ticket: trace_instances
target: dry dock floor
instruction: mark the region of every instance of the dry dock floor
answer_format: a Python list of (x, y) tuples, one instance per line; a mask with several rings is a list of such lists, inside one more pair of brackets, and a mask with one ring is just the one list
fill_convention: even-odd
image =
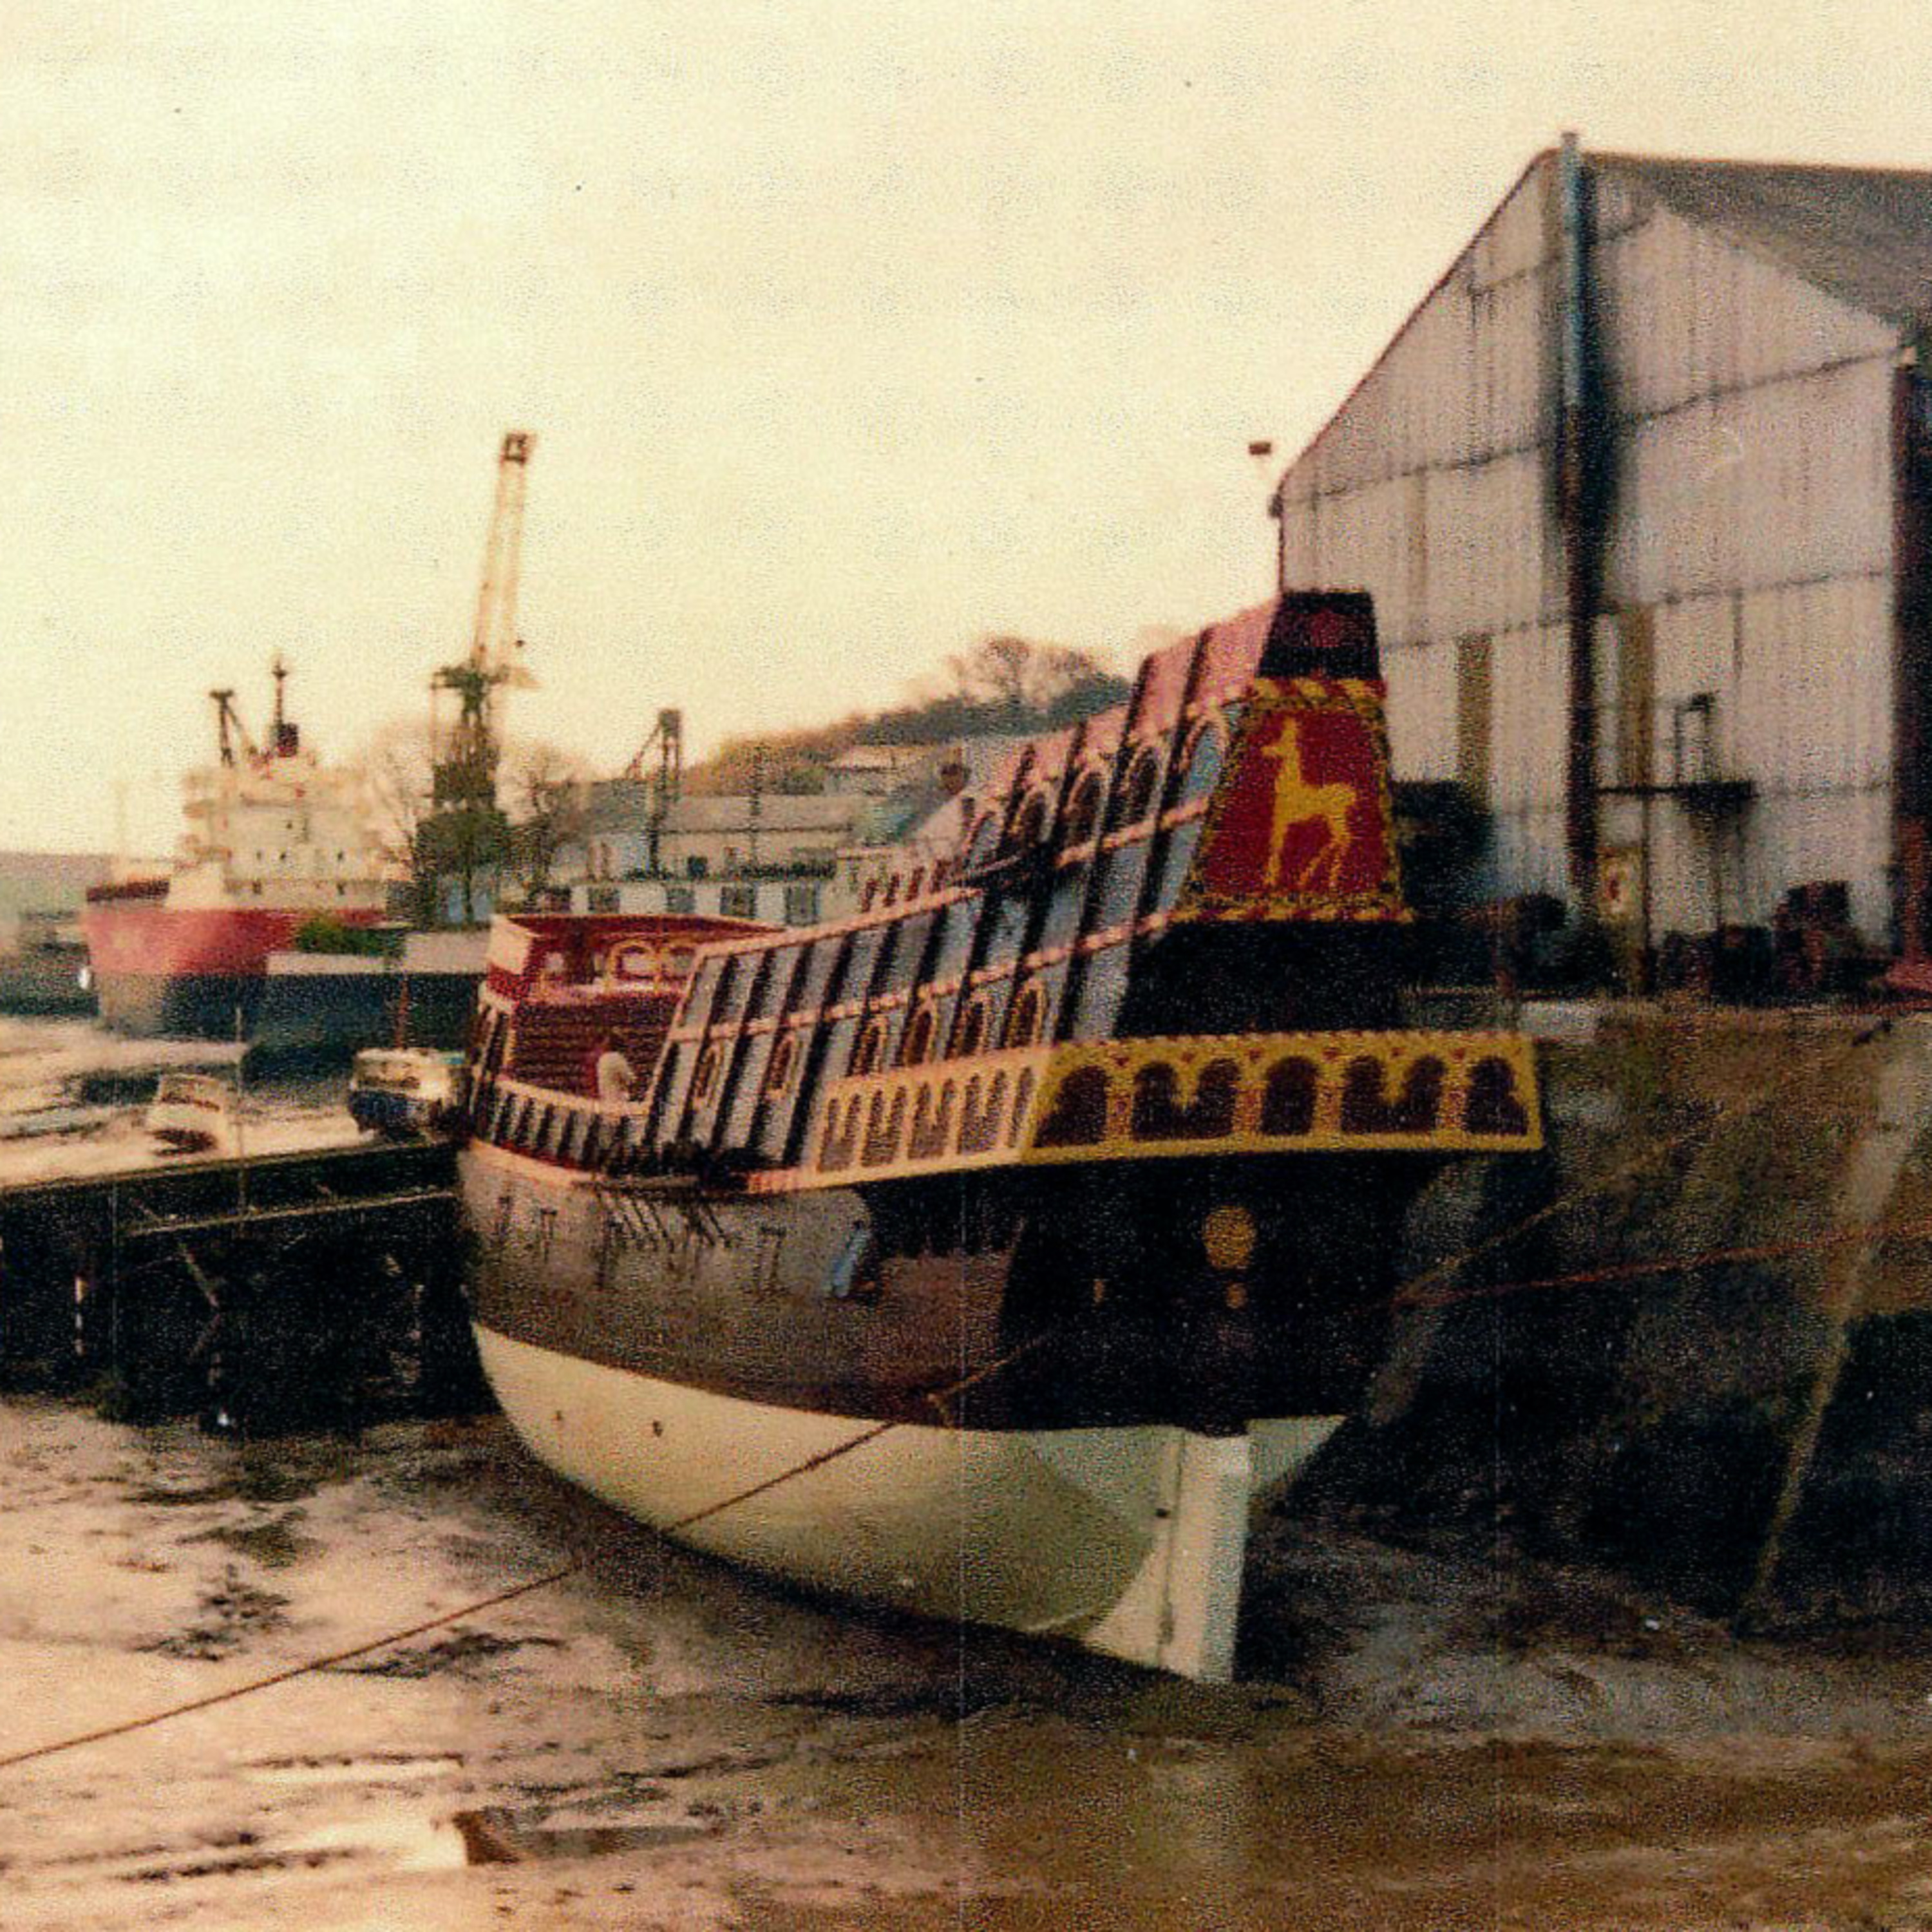
[(0, 1754), (188, 1700), (440, 1614), (580, 1557), (586, 1567), (564, 1582), (400, 1645), (189, 1718), (0, 1772), (0, 1924), (13, 1929), (302, 1927), (303, 1932), (472, 1932), (482, 1928), (1670, 1928), (1932, 1927), (1932, 1653), (1894, 1642), (1746, 1647), (1680, 1613), (1466, 1552), (1421, 1553), (1270, 1526), (1248, 1633), (1249, 1679), (1210, 1690), (1000, 1636), (842, 1614), (668, 1548), (535, 1472), (496, 1422), (388, 1425), (355, 1444), (319, 1438), (238, 1445), (180, 1425), (137, 1432), (39, 1400), (0, 1406)]

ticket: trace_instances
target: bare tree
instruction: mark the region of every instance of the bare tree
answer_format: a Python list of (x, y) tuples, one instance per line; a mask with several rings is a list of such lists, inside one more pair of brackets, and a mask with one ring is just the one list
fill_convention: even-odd
[[(384, 855), (410, 872), (412, 892), (411, 918), (422, 925), (436, 927), (449, 916), (464, 926), (474, 925), (482, 914), (508, 861), (511, 835), (506, 815), (494, 805), (479, 800), (436, 806), (436, 739), (431, 719), (422, 717), (396, 719), (380, 728), (356, 760)], [(454, 906), (446, 903), (446, 891), (454, 891)]]
[(1120, 703), (1132, 687), (1091, 652), (996, 633), (946, 658), (944, 671), (915, 681), (904, 703), (872, 715), (854, 713), (834, 724), (736, 737), (685, 772), (686, 789), (696, 794), (742, 794), (752, 789), (754, 769), (765, 792), (811, 793), (822, 790), (827, 766), (853, 745), (928, 746), (982, 734), (1049, 730)]
[(548, 888), (562, 850), (583, 838), (587, 821), (587, 774), (581, 760), (554, 745), (540, 741), (513, 742), (503, 761), (511, 827), (508, 861), (526, 902), (536, 899)]
[(1070, 702), (1094, 698), (1089, 709), (1111, 700), (1114, 690), (1124, 694), (1127, 687), (1090, 652), (1072, 647), (1035, 641), (1011, 634), (1000, 634), (985, 636), (965, 652), (951, 654), (946, 661), (956, 695), (974, 706), (988, 708), (1010, 729), (1025, 728), (1040, 721), (1056, 722)]
[(384, 856), (400, 868), (414, 866), (420, 829), (430, 808), (433, 759), (430, 725), (427, 718), (394, 719), (380, 728), (358, 756), (356, 764), (373, 809), (374, 824)]

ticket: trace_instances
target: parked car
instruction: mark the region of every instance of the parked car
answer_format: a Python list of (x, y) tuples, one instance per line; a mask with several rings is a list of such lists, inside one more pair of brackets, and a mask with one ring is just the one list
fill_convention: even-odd
[(454, 1122), (461, 1111), (464, 1087), (463, 1056), (428, 1048), (368, 1048), (357, 1053), (352, 1068), (348, 1097), (348, 1109), (359, 1128), (392, 1138), (405, 1138), (440, 1132)]

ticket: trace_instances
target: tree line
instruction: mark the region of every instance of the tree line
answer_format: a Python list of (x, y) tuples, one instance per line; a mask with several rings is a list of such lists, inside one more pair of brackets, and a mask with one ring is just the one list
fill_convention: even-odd
[(751, 791), (812, 794), (823, 790), (830, 768), (842, 754), (859, 747), (933, 745), (985, 735), (1023, 735), (1052, 730), (1124, 701), (1131, 687), (1090, 652), (1002, 634), (987, 636), (966, 650), (947, 656), (942, 685), (881, 712), (853, 713), (827, 724), (727, 738), (713, 754), (686, 770), (685, 787), (694, 793), (732, 796)]
[[(712, 755), (686, 770), (686, 790), (708, 795), (820, 793), (836, 759), (855, 747), (939, 745), (984, 734), (1021, 735), (1054, 729), (1124, 700), (1131, 687), (1090, 652), (996, 634), (948, 657), (938, 686), (879, 712), (854, 712), (831, 724), (727, 739)], [(496, 803), (431, 809), (432, 740), (428, 721), (404, 721), (388, 727), (364, 749), (358, 764), (389, 856), (412, 880), (415, 919), (437, 923), (439, 889), (454, 886), (463, 920), (474, 916), (486, 880), (502, 880), (514, 895), (534, 900), (551, 882), (563, 850), (584, 836), (590, 770), (581, 759), (544, 741), (512, 739), (502, 748), (496, 773)]]

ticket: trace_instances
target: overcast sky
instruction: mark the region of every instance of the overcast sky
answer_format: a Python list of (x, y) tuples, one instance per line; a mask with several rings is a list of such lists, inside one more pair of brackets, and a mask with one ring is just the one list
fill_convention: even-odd
[(520, 623), (542, 688), (516, 698), (512, 728), (621, 766), (662, 705), (682, 705), (694, 743), (886, 702), (982, 632), (1010, 629), (1128, 658), (1142, 626), (1199, 624), (1266, 594), (1273, 554), (1256, 436), (1289, 457), (1328, 415), (1536, 152), (1573, 125), (1596, 148), (1920, 166), (1932, 158), (1932, 57), (1916, 9), (1766, 0), (0, 0), (0, 625), (9, 670), (0, 723), (0, 846), (109, 847), (118, 794), (136, 848), (172, 843), (176, 778), (210, 744), (208, 687), (234, 684), (259, 720), (274, 649), (292, 661), (292, 706), (326, 754), (350, 754), (386, 721), (421, 711), (430, 673), (466, 649), (502, 431), (534, 430)]

